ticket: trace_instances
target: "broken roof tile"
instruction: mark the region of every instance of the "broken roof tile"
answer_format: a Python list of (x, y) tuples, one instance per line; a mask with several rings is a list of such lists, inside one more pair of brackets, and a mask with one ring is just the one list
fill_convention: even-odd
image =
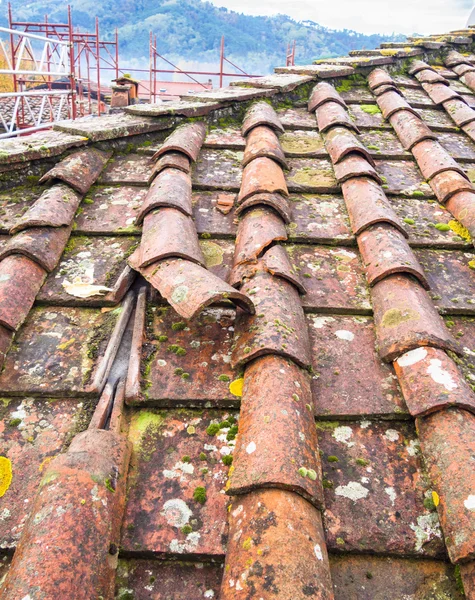
[(334, 165), (335, 176), (340, 184), (350, 179), (364, 177), (374, 179), (377, 183), (382, 184), (383, 182), (373, 165), (374, 165), (374, 161), (369, 162), (359, 154), (352, 152), (338, 163)]
[[(225, 423), (228, 417), (235, 424), (236, 414), (219, 411), (170, 410), (165, 412), (154, 409), (142, 408), (132, 414), (128, 438), (133, 442), (133, 454), (128, 482), (128, 500), (122, 530), (122, 547), (128, 552), (138, 552), (164, 556), (204, 556), (221, 557), (225, 552), (224, 542), (227, 530), (225, 486), (228, 468), (221, 458), (233, 454), (234, 442), (226, 439), (230, 424), (216, 435), (209, 435), (206, 430), (211, 423)], [(194, 499), (194, 491), (201, 486), (205, 491), (204, 501)], [(172, 375), (173, 380), (180, 378)]]
[(262, 207), (249, 210), (244, 214), (239, 223), (236, 241), (236, 247), (234, 257), (234, 265), (238, 265), (246, 262), (255, 262), (264, 249), (268, 247), (273, 241), (280, 241), (288, 239), (283, 220), (274, 211), (267, 208)]
[(332, 100), (320, 106), (316, 111), (317, 122), (320, 133), (323, 133), (335, 126), (339, 126), (346, 127), (356, 133), (359, 133), (359, 129), (351, 119), (346, 109), (340, 104)]
[(394, 211), (380, 186), (374, 179), (356, 177), (342, 183), (342, 188), (353, 232), (356, 236), (361, 233), (370, 226), (379, 223), (387, 223), (391, 224), (399, 230), (403, 235), (407, 236), (404, 226)]
[(472, 469), (471, 464), (474, 448), (475, 416), (467, 411), (456, 408), (449, 408), (416, 420), (422, 449), (431, 479), (439, 500), (437, 508), (449, 556), (452, 562), (456, 563), (473, 559), (475, 555), (474, 539), (474, 522), (472, 517), (473, 485), (471, 478)]
[(262, 264), (272, 275), (283, 278), (293, 284), (301, 294), (306, 294), (306, 289), (297, 271), (292, 268), (288, 255), (284, 247), (280, 245), (274, 245), (266, 251), (262, 258)]
[(10, 231), (12, 234), (27, 228), (48, 226), (55, 227), (67, 226), (70, 225), (81, 199), (78, 193), (65, 184), (56, 184), (44, 191), (40, 196), (17, 221)]
[(68, 184), (81, 194), (85, 194), (97, 179), (112, 153), (102, 151), (89, 147), (89, 148), (75, 152), (63, 159), (44, 175), (40, 179), (40, 183), (58, 180)]
[[(253, 312), (253, 303), (246, 295), (237, 291), (211, 272), (197, 264), (181, 259), (167, 259), (138, 270), (146, 280), (150, 282), (180, 315), (187, 319), (192, 318), (209, 305), (224, 300), (229, 300), (249, 312)], [(130, 256), (131, 266), (137, 271), (138, 267)]]
[(313, 89), (308, 104), (308, 112), (315, 112), (317, 108), (328, 102), (334, 102), (341, 105), (344, 108), (346, 108), (346, 103), (334, 87), (334, 86), (326, 82), (319, 82)]
[(451, 406), (457, 406), (475, 413), (475, 395), (462, 375), (454, 361), (442, 350), (429, 347), (421, 347), (408, 352), (399, 357), (393, 364), (407, 405), (412, 416), (416, 417), (425, 415)]
[(168, 168), (159, 173), (151, 185), (146, 195), (136, 219), (136, 224), (141, 224), (145, 216), (155, 209), (162, 208), (175, 209), (187, 216), (192, 216), (192, 188), (190, 175), (180, 170)]
[[(427, 480), (423, 471), (418, 441), (413, 424), (402, 421), (372, 421), (365, 419), (360, 422), (336, 421), (317, 421), (320, 448), (323, 452), (322, 459), (325, 499), (325, 526), (328, 548), (337, 552), (373, 553), (406, 556), (445, 557), (445, 550), (436, 512), (424, 506), (425, 495), (428, 491)], [(373, 515), (370, 522), (367, 514)]]
[[(312, 349), (314, 375), (311, 381), (316, 415), (324, 417), (331, 415), (349, 418), (379, 416), (396, 417), (407, 412), (392, 366), (381, 361), (376, 351), (373, 320), (369, 317), (320, 314), (307, 315)], [(364, 372), (360, 369), (363, 362), (367, 367)]]
[[(239, 424), (239, 433), (234, 454), (233, 469), (227, 494), (234, 496), (265, 488), (287, 489), (299, 494), (321, 510), (323, 500), (323, 490), (320, 478), (321, 468), (319, 458), (317, 436), (314, 423), (310, 378), (303, 370), (291, 361), (275, 355), (268, 355), (255, 360), (246, 368)], [(310, 477), (301, 473), (303, 469), (311, 473)], [(252, 447), (256, 449), (252, 453), (247, 450)]]
[(183, 258), (204, 266), (204, 258), (199, 246), (193, 220), (180, 211), (173, 208), (162, 208), (147, 214), (144, 219), (143, 229), (140, 247), (137, 251), (137, 259), (131, 259), (135, 265), (136, 261), (140, 269), (166, 258)]
[(407, 276), (395, 274), (383, 279), (374, 285), (372, 293), (372, 299), (378, 344), (380, 356), (387, 362), (397, 359), (401, 354), (422, 346), (428, 346), (460, 352), (459, 346), (442, 321), (427, 293), (416, 281)]
[(398, 230), (386, 223), (378, 223), (364, 230), (357, 238), (358, 245), (362, 258), (368, 282), (371, 286), (390, 275), (397, 273), (407, 273), (414, 276), (424, 288), (429, 289), (429, 284), (417, 259), (414, 255), (405, 238)]
[(333, 164), (336, 164), (343, 160), (349, 153), (356, 153), (362, 155), (370, 164), (374, 166), (374, 162), (369, 152), (354, 134), (345, 127), (333, 127), (325, 134), (325, 146), (332, 160)]
[(46, 276), (45, 270), (39, 265), (25, 256), (14, 254), (3, 258), (0, 263), (0, 324), (8, 329), (17, 330), (26, 318), (34, 302), (36, 296)]
[(289, 358), (305, 368), (311, 364), (310, 348), (304, 314), (302, 309), (298, 292), (294, 286), (281, 278), (277, 278), (265, 272), (258, 272), (252, 279), (245, 281), (241, 289), (243, 293), (250, 295), (256, 308), (256, 314), (252, 315), (239, 311), (237, 315), (235, 329), (235, 347), (232, 354), (232, 365), (236, 367), (242, 366), (255, 358), (269, 354), (275, 354)]
[(255, 194), (243, 202), (236, 208), (235, 213), (238, 216), (251, 207), (268, 206), (272, 208), (281, 216), (285, 223), (291, 223), (292, 217), (288, 200), (279, 194), (259, 193), (261, 194)]
[(7, 256), (17, 254), (24, 256), (34, 261), (47, 272), (51, 272), (56, 266), (67, 243), (71, 232), (71, 227), (64, 226), (62, 227), (50, 227), (30, 228), (22, 231), (10, 238), (5, 246), (0, 252), (0, 260)]
[(260, 126), (267, 126), (279, 133), (283, 133), (284, 129), (278, 116), (272, 106), (266, 102), (261, 101), (253, 104), (251, 106), (246, 112), (242, 126), (241, 132), (244, 137), (255, 127)]
[(248, 133), (247, 138), (246, 146), (242, 163), (244, 167), (256, 158), (265, 157), (272, 159), (278, 163), (283, 168), (288, 168), (286, 161), (285, 156), (278, 138), (273, 130), (267, 126), (256, 126)]
[(444, 204), (454, 195), (461, 192), (471, 192), (475, 191), (473, 186), (466, 176), (461, 175), (458, 171), (450, 170), (448, 171), (444, 171), (436, 175), (431, 179), (430, 184), (439, 201)]
[(400, 111), (390, 116), (390, 122), (403, 146), (407, 150), (411, 150), (414, 146), (416, 144), (424, 140), (436, 140), (437, 136), (427, 127), (419, 117), (407, 111)]
[(179, 152), (186, 155), (192, 162), (196, 161), (206, 135), (206, 124), (202, 121), (195, 121), (195, 122), (183, 124), (174, 129), (172, 133), (167, 137), (158, 151), (152, 156), (152, 160), (156, 160), (168, 152)]
[(238, 197), (238, 204), (255, 194), (262, 193), (278, 193), (288, 197), (288, 192), (282, 169), (278, 164), (271, 159), (267, 158), (256, 158), (246, 165), (243, 171), (242, 182)]

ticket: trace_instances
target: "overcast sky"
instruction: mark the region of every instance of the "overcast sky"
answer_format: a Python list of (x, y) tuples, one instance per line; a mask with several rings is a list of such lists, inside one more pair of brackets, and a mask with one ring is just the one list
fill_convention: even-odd
[(213, 4), (243, 13), (255, 15), (271, 15), (279, 13), (286, 14), (297, 20), (311, 20), (327, 27), (335, 29), (345, 28), (365, 33), (399, 33), (410, 34), (415, 32), (424, 34), (443, 33), (465, 26), (468, 17), (475, 2), (471, 0), (388, 0), (258, 0), (210, 0)]

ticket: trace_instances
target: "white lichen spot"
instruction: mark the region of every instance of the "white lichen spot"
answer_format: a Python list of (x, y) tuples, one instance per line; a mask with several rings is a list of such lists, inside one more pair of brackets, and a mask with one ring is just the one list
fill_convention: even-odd
[(464, 500), (464, 505), (466, 509), (471, 511), (475, 511), (475, 495), (469, 495), (465, 501)]
[(397, 442), (399, 438), (399, 432), (393, 429), (388, 429), (384, 434), (386, 438), (387, 439), (392, 442)]
[(354, 502), (366, 498), (369, 492), (370, 491), (360, 483), (355, 481), (353, 481), (344, 486), (338, 486), (335, 490), (336, 495), (345, 497), (350, 499)]
[(181, 554), (187, 552), (193, 552), (197, 547), (201, 536), (199, 532), (193, 532), (188, 534), (184, 542), (181, 542), (176, 538), (172, 540), (169, 547), (172, 553), (176, 553)]
[(0, 513), (0, 521), (4, 521), (10, 518), (11, 517), (11, 513), (9, 509), (8, 508), (4, 508)]
[(215, 594), (213, 590), (211, 589), (205, 591), (203, 597), (208, 599), (210, 598), (214, 598), (215, 596)]
[(189, 520), (192, 515), (192, 511), (182, 499), (177, 498), (175, 499), (171, 499), (165, 502), (161, 513), (165, 518), (168, 524), (174, 527), (180, 528), (185, 526), (189, 521)]
[(400, 357), (396, 361), (400, 367), (407, 367), (415, 364), (419, 362), (424, 359), (427, 355), (427, 349), (420, 347), (413, 350), (407, 352)]
[(392, 505), (393, 507), (397, 496), (395, 491), (393, 487), (386, 487), (384, 491), (389, 497)]
[(431, 359), (430, 364), (427, 369), (427, 372), (435, 382), (440, 384), (444, 386), (447, 391), (452, 391), (458, 387), (454, 380), (449, 372), (442, 368), (442, 364), (441, 360), (437, 359)]
[(410, 456), (415, 456), (419, 454), (420, 454), (420, 445), (419, 440), (410, 440), (408, 445), (406, 448), (407, 451)]
[(166, 366), (167, 362), (165, 360), (161, 359), (157, 360), (157, 366), (162, 367)]
[(237, 518), (238, 515), (242, 513), (244, 509), (243, 510), (243, 505), (239, 505), (233, 512), (232, 510), (232, 514), (234, 518)]
[(418, 553), (422, 549), (423, 545), (432, 540), (434, 537), (441, 538), (441, 532), (437, 512), (431, 512), (431, 513), (419, 516), (417, 519), (417, 525), (411, 524), (410, 527), (414, 532), (416, 538), (415, 549)]
[(314, 547), (314, 551), (316, 556), (318, 560), (323, 561), (323, 554), (321, 548), (322, 547), (318, 544), (317, 543)]
[(246, 448), (246, 452), (249, 454), (252, 454), (256, 449), (256, 445), (254, 441), (253, 441), (249, 443)]
[(333, 433), (333, 437), (339, 442), (344, 444), (350, 447), (354, 446), (354, 442), (347, 441), (352, 437), (353, 433), (351, 427), (347, 426), (339, 426), (341, 427), (336, 427)]
[(367, 420), (363, 420), (360, 422), (360, 426), (363, 430), (364, 429), (368, 428), (371, 424), (371, 422)]
[(320, 317), (314, 317), (313, 320), (313, 327), (319, 329), (323, 328), (326, 324), (336, 321), (333, 317), (318, 316)]
[(346, 330), (338, 330), (335, 332), (335, 336), (342, 340), (351, 341), (353, 341), (354, 337), (354, 333), (350, 331)]

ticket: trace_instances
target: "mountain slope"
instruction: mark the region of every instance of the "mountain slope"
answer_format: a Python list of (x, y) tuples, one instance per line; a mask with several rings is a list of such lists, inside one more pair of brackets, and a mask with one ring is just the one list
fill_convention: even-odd
[[(373, 48), (383, 41), (403, 40), (405, 36), (362, 35), (349, 30), (337, 31), (324, 28), (311, 21), (300, 23), (284, 15), (269, 17), (249, 16), (217, 7), (208, 2), (196, 0), (71, 0), (74, 24), (84, 29), (93, 30), (95, 15), (99, 17), (102, 32), (108, 37), (118, 26), (121, 56), (126, 61), (132, 60), (136, 64), (148, 64), (148, 35), (150, 30), (157, 34), (159, 53), (175, 59), (182, 59), (196, 63), (216, 62), (221, 36), (225, 35), (227, 56), (243, 67), (264, 73), (285, 62), (287, 43), (295, 38), (297, 42), (297, 62), (303, 64), (318, 58), (347, 54), (350, 49)], [(39, 0), (27, 3), (22, 0), (12, 0), (14, 16), (17, 20), (42, 20), (47, 13), (51, 22), (66, 21), (66, 7), (53, 0)]]

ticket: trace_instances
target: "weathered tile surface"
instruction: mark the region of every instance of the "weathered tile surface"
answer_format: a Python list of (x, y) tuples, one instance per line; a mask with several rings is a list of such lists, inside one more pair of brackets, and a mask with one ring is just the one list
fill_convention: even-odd
[(311, 156), (312, 157), (319, 158), (326, 157), (328, 154), (324, 146), (323, 139), (317, 130), (310, 131), (304, 130), (297, 130), (284, 133), (280, 138), (281, 145), (284, 152), (287, 157)]
[(382, 362), (376, 352), (374, 328), (372, 318), (317, 314), (307, 316), (312, 347), (314, 375), (312, 379), (312, 388), (317, 416), (360, 417), (376, 416), (395, 417), (408, 413), (392, 368)]
[(411, 161), (399, 161), (381, 160), (377, 162), (377, 170), (383, 181), (383, 187), (387, 194), (396, 194), (408, 196), (416, 196), (433, 197), (434, 195), (429, 185), (423, 180), (422, 176), (415, 163)]
[[(128, 501), (122, 529), (122, 547), (128, 552), (144, 552), (163, 555), (201, 555), (222, 556), (225, 552), (224, 546), (227, 526), (225, 486), (228, 468), (222, 461), (223, 457), (232, 453), (235, 441), (226, 439), (230, 428), (229, 422), (217, 435), (209, 435), (206, 430), (211, 423), (224, 423), (229, 416), (235, 419), (235, 415), (220, 411), (196, 411), (182, 410), (162, 412), (156, 410), (142, 409), (134, 412), (131, 418), (129, 437), (133, 444), (133, 453), (128, 479)], [(204, 496), (197, 498), (196, 488), (204, 488)]]
[(336, 248), (321, 246), (287, 245), (287, 249), (293, 266), (297, 269), (307, 289), (307, 294), (302, 297), (302, 303), (305, 309), (313, 311), (361, 313), (368, 313), (371, 309), (370, 301), (361, 263), (358, 252), (354, 249)]
[(328, 546), (333, 551), (368, 551), (408, 556), (446, 557), (436, 510), (426, 509), (424, 505), (425, 494), (430, 491), (423, 474), (418, 441), (413, 424), (401, 422), (373, 422), (364, 420), (360, 422), (333, 421), (317, 421), (320, 448), (323, 452), (322, 461), (326, 507), (324, 518)]
[(42, 189), (37, 187), (31, 187), (21, 186), (0, 193), (0, 233), (7, 233), (18, 221), (21, 216), (22, 216), (41, 194)]
[(1, 500), (0, 537), (0, 549), (13, 549), (19, 537), (44, 469), (50, 460), (63, 450), (73, 434), (79, 431), (87, 425), (87, 418), (91, 413), (91, 407), (87, 401), (80, 401), (73, 399), (37, 399), (29, 398), (1, 398), (0, 403), (0, 454), (11, 460), (12, 478), (10, 486)]
[(38, 307), (32, 309), (25, 323), (15, 337), (15, 342), (6, 359), (4, 369), (0, 377), (0, 392), (16, 395), (33, 394), (58, 397), (84, 394), (93, 373), (104, 351), (117, 317), (117, 311), (101, 313), (100, 309), (53, 307)]
[(127, 154), (125, 155), (117, 155), (111, 159), (99, 178), (99, 183), (104, 184), (118, 184), (141, 185), (147, 185), (152, 170), (153, 164), (148, 156), (141, 154)]
[(286, 174), (287, 185), (290, 192), (317, 193), (337, 193), (339, 190), (339, 186), (335, 178), (331, 162), (327, 159), (294, 158), (288, 160), (290, 170)]
[(193, 185), (200, 189), (206, 189), (239, 190), (242, 175), (241, 162), (243, 157), (243, 153), (239, 151), (229, 150), (221, 150), (203, 149), (193, 169)]
[(209, 131), (204, 142), (204, 147), (217, 148), (225, 148), (239, 150), (244, 150), (245, 146), (245, 140), (242, 136), (239, 127), (218, 127)]
[(306, 108), (288, 108), (284, 109), (279, 109), (276, 111), (283, 126), (289, 130), (308, 130), (315, 131), (317, 126), (315, 116), (314, 114), (308, 112)]

